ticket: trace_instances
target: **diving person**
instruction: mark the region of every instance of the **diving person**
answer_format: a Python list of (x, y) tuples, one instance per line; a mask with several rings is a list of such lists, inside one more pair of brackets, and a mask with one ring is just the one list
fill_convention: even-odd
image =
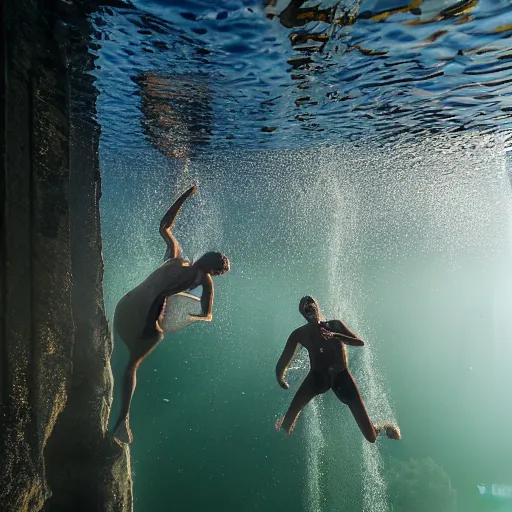
[(192, 263), (184, 257), (180, 245), (171, 231), (178, 213), (185, 200), (198, 189), (194, 186), (179, 197), (167, 212), (161, 222), (160, 231), (167, 244), (166, 261), (154, 271), (140, 284), (121, 298), (116, 307), (114, 318), (114, 328), (129, 350), (129, 359), (124, 378), (121, 410), (114, 429), (114, 436), (124, 442), (131, 443), (133, 438), (129, 425), (129, 414), (131, 402), (136, 385), (136, 371), (142, 361), (158, 344), (163, 338), (164, 331), (163, 324), (167, 300), (170, 296), (202, 286), (200, 302), (202, 313), (198, 315), (188, 314), (189, 321), (211, 321), (214, 295), (213, 276), (222, 275), (230, 270), (230, 262), (226, 256), (218, 252), (208, 252)]
[(277, 431), (282, 428), (290, 435), (303, 408), (316, 396), (332, 389), (339, 400), (348, 406), (354, 417), (361, 432), (370, 443), (375, 443), (378, 433), (385, 432), (388, 438), (398, 440), (402, 438), (398, 426), (391, 424), (374, 425), (369, 417), (357, 385), (348, 368), (348, 358), (345, 345), (364, 347), (364, 342), (348, 329), (346, 325), (339, 320), (323, 321), (317, 301), (313, 297), (305, 296), (300, 300), (299, 311), (308, 323), (298, 328), (291, 333), (276, 366), (276, 375), (279, 385), (285, 389), (290, 388), (285, 378), (288, 367), (300, 345), (307, 349), (310, 361), (310, 371), (296, 393), (286, 414), (276, 424)]

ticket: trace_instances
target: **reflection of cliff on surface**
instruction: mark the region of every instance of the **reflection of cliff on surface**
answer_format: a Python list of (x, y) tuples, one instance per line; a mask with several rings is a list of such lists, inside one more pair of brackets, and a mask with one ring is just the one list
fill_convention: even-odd
[[(418, 17), (412, 24), (421, 23), (427, 23), (444, 20), (467, 14), (478, 4), (479, 0), (454, 0), (450, 6), (443, 0), (412, 0), (406, 1), (391, 8), (379, 9), (380, 2), (374, 2), (374, 9), (359, 12), (363, 0), (356, 0), (352, 2), (338, 2), (331, 6), (322, 8), (322, 3), (312, 6), (303, 7), (308, 4), (307, 0), (292, 0), (278, 13), (277, 8), (278, 2), (274, 0), (265, 0), (267, 15), (271, 20), (276, 15), (283, 26), (290, 28), (303, 26), (310, 22), (321, 22), (343, 26), (355, 24), (358, 20), (370, 20), (374, 22), (386, 21), (389, 17), (400, 14), (409, 13)], [(466, 21), (470, 18), (462, 18), (462, 22)]]
[[(448, 131), (455, 132), (473, 128), (482, 129), (483, 119), (490, 117), (487, 104), (478, 112), (470, 113), (467, 107), (484, 100), (494, 107), (503, 102), (503, 112), (510, 111), (505, 95), (496, 93), (496, 88), (509, 82), (499, 61), (505, 58), (499, 53), (506, 53), (499, 44), (486, 47), (491, 35), (510, 32), (511, 24), (498, 22), (500, 9), (504, 12), (505, 6), (495, 2), (497, 26), (477, 28), (479, 19), (485, 11), (490, 18), (491, 9), (480, 0), (370, 0), (365, 2), (361, 0), (312, 2), (305, 0), (265, 0), (265, 13), (270, 20), (276, 18), (283, 27), (290, 28), (289, 41), (296, 54), (287, 60), (292, 80), (296, 81), (299, 96), (294, 103), (302, 110), (295, 117), (305, 129), (324, 130), (325, 114), (317, 114), (328, 103), (346, 103), (348, 110), (362, 113), (384, 137)], [(328, 75), (336, 76), (334, 61), (338, 56), (344, 56), (345, 70), (332, 81)], [(322, 75), (328, 76), (325, 100), (317, 93), (318, 83), (326, 79)], [(451, 83), (453, 72), (450, 68), (450, 61), (455, 62), (460, 78), (455, 86)], [(437, 93), (441, 97), (437, 103), (433, 101), (422, 109), (423, 97), (433, 98)], [(371, 89), (382, 90), (382, 94), (373, 96)], [(464, 34), (466, 39), (455, 38), (453, 33)], [(389, 123), (389, 115), (395, 115), (397, 122)], [(489, 96), (485, 95), (481, 87), (489, 87)], [(500, 121), (509, 117), (506, 112)], [(477, 60), (487, 61), (481, 65)]]
[(457, 512), (457, 492), (452, 488), (450, 479), (447, 473), (430, 458), (423, 459), (411, 459), (407, 461), (390, 460), (387, 477), (389, 502), (392, 506), (392, 510), (396, 512), (409, 512), (413, 510), (417, 512)]
[[(337, 3), (332, 7), (321, 8), (321, 4), (313, 6), (304, 7), (308, 0), (291, 0), (279, 13), (277, 9), (278, 2), (274, 0), (267, 0), (265, 4), (268, 18), (272, 19), (276, 16), (285, 28), (295, 28), (304, 27), (309, 24), (311, 31), (307, 30), (290, 34), (290, 41), (292, 46), (296, 51), (304, 53), (317, 52), (322, 52), (329, 39), (338, 35), (328, 26), (345, 27), (356, 24), (359, 20), (368, 20), (372, 22), (384, 22), (389, 18), (395, 15), (407, 13), (416, 16), (413, 20), (404, 23), (411, 26), (442, 21), (458, 17), (457, 23), (461, 24), (471, 20), (470, 13), (480, 0), (459, 0), (447, 7), (444, 1), (434, 0), (412, 0), (399, 6), (382, 10), (367, 10), (360, 13), (361, 0), (354, 1), (350, 6)], [(357, 48), (362, 54), (381, 56), (387, 54), (376, 49), (366, 49), (359, 45), (348, 46), (347, 51)], [(318, 23), (325, 23), (327, 28), (318, 31)], [(434, 42), (438, 37), (428, 38), (425, 43)], [(314, 41), (321, 44), (306, 44)], [(294, 65), (294, 58), (288, 62)]]
[(211, 135), (212, 114), (211, 101), (211, 92), (204, 80), (188, 75), (169, 75), (154, 73), (146, 73), (133, 79), (140, 87), (141, 104), (140, 109), (143, 114), (142, 123), (145, 134), (156, 149), (167, 157), (180, 158), (192, 156), (200, 146), (208, 143)]

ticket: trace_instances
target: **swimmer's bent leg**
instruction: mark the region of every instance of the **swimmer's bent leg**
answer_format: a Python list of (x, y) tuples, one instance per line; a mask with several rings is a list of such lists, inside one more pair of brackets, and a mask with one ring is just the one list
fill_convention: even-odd
[(136, 372), (143, 359), (155, 348), (162, 338), (160, 334), (159, 336), (150, 338), (139, 338), (130, 355), (130, 359), (127, 366), (124, 377), (123, 388), (122, 405), (120, 414), (114, 428), (114, 436), (118, 438), (121, 442), (130, 443), (134, 440), (129, 424), (129, 415), (132, 398), (136, 387)]
[(348, 369), (341, 372), (335, 377), (332, 388), (337, 397), (350, 408), (360, 430), (364, 436), (370, 443), (375, 443), (377, 436), (377, 432), (369, 417), (363, 400), (357, 385)]
[(314, 375), (310, 372), (305, 379), (297, 391), (279, 427), (283, 428), (287, 434), (291, 434), (295, 426), (297, 420), (301, 413), (303, 408), (314, 398), (323, 391), (318, 391), (318, 386)]
[(197, 192), (197, 186), (195, 185), (182, 194), (170, 207), (163, 217), (160, 224), (160, 233), (168, 247), (167, 255), (169, 259), (174, 259), (180, 257), (181, 247), (171, 231), (174, 225), (177, 216), (186, 199)]
[(122, 408), (115, 426), (114, 429), (114, 436), (124, 443), (131, 443), (133, 440), (133, 436), (129, 424), (129, 415), (131, 402), (136, 385), (136, 372), (139, 365), (135, 365), (130, 361), (125, 372), (123, 386), (123, 399)]

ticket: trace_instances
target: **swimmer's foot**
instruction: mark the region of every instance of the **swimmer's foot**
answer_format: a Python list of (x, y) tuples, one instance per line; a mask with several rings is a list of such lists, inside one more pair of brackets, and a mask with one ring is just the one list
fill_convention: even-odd
[(380, 433), (385, 432), (386, 436), (390, 439), (397, 440), (401, 440), (401, 433), (399, 428), (397, 425), (389, 423), (385, 423), (387, 424), (375, 425), (376, 432)]

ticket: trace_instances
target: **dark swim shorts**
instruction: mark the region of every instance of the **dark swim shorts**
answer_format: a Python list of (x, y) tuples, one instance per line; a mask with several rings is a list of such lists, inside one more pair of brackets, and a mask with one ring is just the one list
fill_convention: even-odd
[(361, 400), (359, 390), (349, 370), (347, 369), (340, 372), (333, 378), (332, 385), (332, 389), (340, 401), (346, 404), (351, 403), (358, 400)]
[(360, 398), (359, 390), (348, 368), (332, 376), (327, 372), (321, 372), (314, 370), (310, 371), (313, 382), (314, 391), (318, 394), (322, 394), (326, 392), (331, 388), (339, 399), (339, 400), (346, 404)]

